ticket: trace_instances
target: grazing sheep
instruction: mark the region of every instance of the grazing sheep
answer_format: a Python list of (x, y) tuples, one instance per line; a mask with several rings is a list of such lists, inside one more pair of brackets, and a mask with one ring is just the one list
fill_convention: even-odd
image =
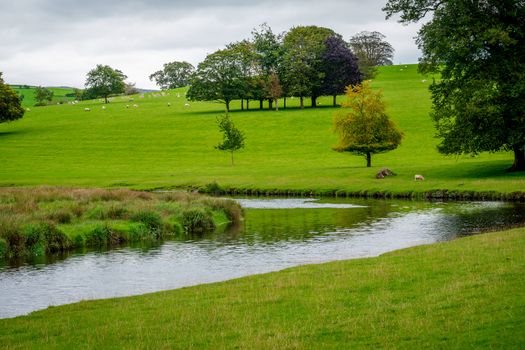
[(171, 105), (170, 101), (169, 103), (168, 101), (167, 106), (170, 107)]
[(185, 103), (184, 106), (186, 107), (190, 107), (190, 104), (189, 103)]
[(140, 107), (136, 104), (133, 105), (134, 108), (137, 108)]
[(88, 107), (84, 108), (84, 111), (88, 112), (91, 111), (90, 108), (86, 108)]
[(426, 83), (426, 81), (428, 80), (425, 79), (421, 80), (421, 83)]
[(414, 181), (423, 181), (425, 180), (423, 176), (424, 175), (416, 174), (414, 177)]
[(129, 108), (131, 106), (127, 105), (126, 104), (126, 108)]
[(102, 109), (105, 110), (106, 108), (106, 106), (102, 106)]

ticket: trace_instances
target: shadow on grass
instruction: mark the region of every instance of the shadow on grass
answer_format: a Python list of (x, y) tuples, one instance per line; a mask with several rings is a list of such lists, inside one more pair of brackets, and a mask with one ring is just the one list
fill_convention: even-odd
[(503, 160), (476, 162), (472, 162), (453, 165), (442, 166), (435, 174), (438, 174), (445, 179), (460, 179), (464, 178), (473, 179), (502, 178), (525, 178), (525, 172), (508, 172), (507, 170), (512, 164), (512, 159), (507, 160), (509, 161)]
[[(274, 109), (269, 110), (268, 108), (261, 109), (257, 108), (250, 108), (249, 110), (245, 109), (244, 110), (238, 109), (234, 109), (230, 110), (229, 114), (246, 113), (255, 113), (260, 112), (258, 113), (266, 112), (270, 113), (275, 112), (297, 111), (301, 111), (300, 107), (292, 106), (294, 107), (290, 107), (284, 108), (280, 107), (278, 111)], [(197, 114), (201, 115), (214, 114), (223, 114), (226, 112), (225, 109), (216, 109), (218, 110), (197, 111), (187, 110), (187, 114)], [(334, 106), (329, 106), (323, 105), (325, 106), (319, 106), (315, 108), (307, 107), (304, 108), (303, 111), (316, 110), (336, 110), (340, 108), (340, 106), (332, 107)]]
[(18, 135), (22, 134), (27, 133), (27, 130), (14, 130), (10, 131), (0, 131), (0, 138), (12, 136)]

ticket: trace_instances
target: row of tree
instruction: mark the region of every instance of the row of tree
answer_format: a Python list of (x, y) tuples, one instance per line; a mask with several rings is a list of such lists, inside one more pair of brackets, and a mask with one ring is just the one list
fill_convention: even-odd
[(336, 96), (344, 93), (346, 86), (358, 84), (365, 78), (370, 78), (374, 73), (374, 66), (392, 64), (393, 48), (384, 40), (384, 36), (377, 32), (362, 32), (353, 37), (348, 44), (341, 35), (328, 28), (313, 26), (297, 26), (282, 34), (275, 34), (269, 26), (264, 24), (252, 31), (252, 38), (238, 42), (229, 44), (225, 48), (208, 55), (198, 66), (196, 70), (187, 62), (172, 62), (165, 64), (163, 69), (154, 73), (150, 76), (162, 89), (173, 88), (190, 85), (187, 96), (190, 100), (221, 101), (225, 103), (226, 110), (230, 110), (230, 101), (241, 100), (241, 108), (248, 108), (251, 100), (259, 101), (259, 107), (262, 108), (263, 101), (267, 100), (270, 108), (279, 108), (278, 104), (279, 98), (284, 97), (284, 103), (286, 108), (286, 98), (292, 96), (299, 97), (301, 109), (304, 107), (304, 98), (310, 96), (312, 108), (317, 105), (317, 97), (325, 95), (333, 96), (333, 104), (336, 105)]

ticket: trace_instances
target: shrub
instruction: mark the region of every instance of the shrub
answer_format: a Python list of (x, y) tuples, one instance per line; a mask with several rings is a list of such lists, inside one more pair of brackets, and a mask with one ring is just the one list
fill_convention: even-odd
[(46, 215), (45, 218), (46, 219), (50, 220), (58, 224), (63, 224), (70, 223), (72, 219), (72, 215), (70, 211), (69, 210), (65, 208), (60, 208), (62, 209), (56, 209)]
[(137, 212), (131, 216), (131, 220), (143, 223), (148, 229), (150, 231), (156, 234), (157, 237), (161, 236), (163, 224), (161, 216), (157, 213), (152, 211), (142, 210)]
[(212, 218), (211, 214), (207, 211), (202, 208), (198, 207), (195, 207), (186, 209), (182, 213), (182, 225), (186, 233), (200, 233), (207, 232), (211, 231), (215, 229), (215, 225)]

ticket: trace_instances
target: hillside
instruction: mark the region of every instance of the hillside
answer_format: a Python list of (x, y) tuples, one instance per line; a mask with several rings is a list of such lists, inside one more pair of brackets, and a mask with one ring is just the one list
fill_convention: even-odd
[[(32, 107), (36, 104), (35, 97), (35, 93), (36, 87), (32, 86), (20, 85), (11, 85), (11, 88), (18, 93), (24, 96), (22, 103), (22, 107)], [(65, 95), (73, 93), (73, 88), (57, 87), (49, 87), (47, 88), (54, 92), (52, 103), (72, 101), (74, 100), (74, 97), (67, 96)]]
[[(337, 109), (330, 107), (331, 97), (321, 98), (319, 108), (299, 110), (298, 99), (288, 99), (288, 109), (277, 112), (265, 110), (240, 111), (239, 103), (233, 105), (232, 119), (246, 135), (246, 148), (236, 154), (236, 166), (230, 166), (229, 154), (213, 149), (221, 138), (215, 119), (223, 113), (224, 105), (210, 102), (192, 102), (185, 108), (184, 90), (171, 91), (163, 97), (160, 93), (150, 93), (141, 98), (116, 97), (104, 110), (101, 101), (86, 101), (76, 105), (61, 105), (33, 108), (20, 121), (0, 125), (0, 153), (2, 157), (1, 185), (62, 185), (142, 188), (201, 186), (215, 182), (226, 188), (316, 190), (411, 192), (442, 189), (462, 191), (495, 191), (508, 193), (525, 189), (525, 174), (509, 174), (504, 170), (512, 164), (512, 154), (507, 152), (476, 156), (446, 157), (436, 152), (433, 124), (429, 117), (430, 105), (428, 86), (432, 78), (419, 76), (416, 65), (383, 67), (373, 83), (373, 87), (383, 89), (388, 112), (406, 134), (402, 144), (397, 150), (372, 157), (372, 168), (366, 168), (364, 158), (335, 152), (330, 149), (337, 139), (331, 130), (333, 114)], [(381, 167), (388, 167), (399, 175), (378, 181), (373, 177)], [(426, 181), (414, 183), (414, 174), (424, 174)], [(258, 109), (258, 102), (254, 101), (249, 106)]]

